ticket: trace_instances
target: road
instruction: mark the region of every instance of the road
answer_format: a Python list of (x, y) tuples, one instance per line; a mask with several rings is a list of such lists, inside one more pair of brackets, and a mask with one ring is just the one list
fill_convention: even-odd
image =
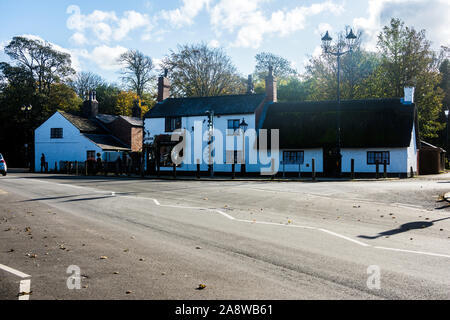
[[(0, 180), (0, 264), (30, 275), (31, 289), (30, 299), (450, 299), (450, 208), (439, 197), (450, 189), (450, 175), (402, 180), (372, 181), (280, 182), (260, 181), (195, 181), (145, 180), (128, 178), (96, 177), (87, 178), (47, 174), (12, 173)], [(0, 267), (0, 299), (17, 299), (20, 278)], [(80, 269), (80, 289), (68, 289), (69, 265)], [(207, 287), (198, 291), (200, 283)]]

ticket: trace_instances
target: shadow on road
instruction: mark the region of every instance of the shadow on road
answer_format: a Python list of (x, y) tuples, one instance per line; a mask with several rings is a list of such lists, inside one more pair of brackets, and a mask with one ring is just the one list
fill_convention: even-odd
[(389, 236), (398, 234), (406, 232), (411, 230), (418, 229), (422, 229), (430, 227), (436, 222), (444, 220), (450, 219), (450, 217), (445, 217), (447, 218), (443, 218), (430, 221), (422, 221), (410, 222), (399, 226), (399, 228), (386, 231), (382, 232), (375, 236), (371, 236), (361, 235), (357, 236), (360, 238), (367, 239), (375, 239), (379, 238), (383, 236)]

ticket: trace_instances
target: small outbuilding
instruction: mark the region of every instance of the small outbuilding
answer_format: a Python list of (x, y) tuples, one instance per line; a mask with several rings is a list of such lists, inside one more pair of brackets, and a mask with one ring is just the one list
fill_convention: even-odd
[(446, 151), (443, 149), (421, 140), (420, 142), (419, 159), (419, 174), (423, 175), (430, 174), (439, 174), (445, 170), (445, 157)]

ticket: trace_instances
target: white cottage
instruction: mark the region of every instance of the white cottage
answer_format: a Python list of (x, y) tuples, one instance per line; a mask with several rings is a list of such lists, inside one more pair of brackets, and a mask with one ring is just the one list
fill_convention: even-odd
[(115, 160), (120, 152), (130, 151), (129, 147), (110, 134), (97, 123), (89, 119), (67, 113), (63, 111), (58, 111), (35, 130), (35, 167), (37, 171), (41, 167), (40, 159), (42, 154), (44, 154), (49, 170), (54, 170), (56, 162), (58, 167), (61, 161), (76, 161), (83, 162), (90, 159), (95, 159), (97, 152), (101, 154), (104, 160), (111, 161)]
[[(277, 162), (278, 172), (292, 173), (310, 173), (314, 170), (318, 175), (331, 176), (351, 173), (352, 162), (356, 174), (374, 174), (378, 162), (380, 173), (384, 169), (383, 165), (386, 161), (386, 170), (389, 175), (401, 175), (405, 176), (411, 172), (417, 173), (418, 137), (417, 114), (410, 90), (405, 92), (405, 98), (343, 101), (339, 105), (334, 101), (277, 103), (277, 83), (269, 69), (265, 94), (252, 94), (250, 78), (248, 94), (242, 95), (188, 98), (169, 98), (170, 85), (166, 75), (159, 78), (158, 91), (159, 103), (145, 115), (144, 126), (153, 141), (155, 162), (148, 165), (157, 167), (162, 171), (168, 171), (173, 169), (170, 153), (177, 142), (171, 141), (172, 132), (177, 129), (185, 129), (191, 136), (183, 151), (184, 160), (176, 169), (180, 171), (196, 171), (199, 159), (201, 172), (210, 168), (199, 150), (208, 149), (208, 139), (202, 139), (202, 135), (207, 132), (211, 121), (214, 128), (222, 133), (223, 141), (214, 141), (215, 158), (219, 149), (223, 156), (213, 166), (214, 172), (230, 172), (232, 167), (229, 159), (234, 158), (238, 163), (235, 167), (236, 171), (243, 170), (247, 173), (260, 173), (262, 167), (266, 168), (271, 165), (259, 158), (259, 139), (247, 133), (253, 131), (279, 129), (279, 154), (271, 155)], [(247, 130), (244, 137), (240, 128), (243, 123)], [(245, 166), (241, 165), (242, 153), (245, 153)], [(255, 156), (258, 161), (254, 163)]]

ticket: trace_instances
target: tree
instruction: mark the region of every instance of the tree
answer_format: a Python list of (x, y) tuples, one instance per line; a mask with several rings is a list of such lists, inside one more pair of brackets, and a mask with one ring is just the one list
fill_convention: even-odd
[(18, 36), (20, 37), (14, 37), (4, 50), (7, 55), (13, 60), (17, 67), (21, 67), (29, 72), (31, 78), (36, 80), (38, 92), (47, 94), (50, 93), (52, 83), (58, 82), (65, 79), (75, 73), (71, 66), (71, 59), (69, 54), (55, 50), (50, 43), (43, 41)]
[(177, 52), (173, 51), (163, 59), (162, 67), (168, 69), (172, 87), (172, 95), (177, 96), (214, 96), (243, 93), (246, 92), (246, 80), (240, 77), (231, 61), (230, 57), (226, 55), (222, 48), (211, 48), (202, 42), (201, 44), (184, 45), (178, 46)]
[[(380, 62), (378, 55), (367, 51), (361, 48), (361, 32), (357, 32), (357, 37), (351, 51), (341, 56), (340, 79), (340, 93), (341, 99), (350, 99), (363, 98), (367, 97), (366, 82), (376, 69)], [(310, 83), (310, 100), (337, 100), (337, 60), (335, 56), (323, 52), (320, 56), (310, 57), (308, 65), (306, 67), (306, 78)], [(345, 33), (340, 33), (337, 38), (337, 42), (331, 46), (330, 51), (345, 51), (349, 49), (346, 45), (345, 38), (346, 34), (350, 31), (348, 26)]]
[(402, 97), (404, 86), (415, 86), (415, 100), (418, 110), (419, 127), (422, 137), (430, 139), (436, 138), (438, 132), (444, 128), (444, 124), (438, 121), (442, 108), (443, 91), (439, 86), (441, 80), (441, 76), (435, 66), (436, 55), (430, 48), (430, 41), (426, 39), (425, 30), (417, 31), (412, 27), (405, 26), (404, 22), (398, 19), (392, 19), (389, 25), (384, 27), (378, 38), (378, 48), (381, 54), (382, 61), (374, 81), (379, 96), (394, 97)]
[(96, 88), (96, 97), (99, 104), (99, 113), (108, 114), (116, 114), (117, 112), (116, 108), (117, 104), (117, 100), (120, 90), (116, 85), (104, 83)]
[(142, 52), (135, 50), (129, 50), (121, 55), (117, 62), (123, 64), (122, 77), (123, 82), (140, 97), (142, 96), (149, 85), (154, 78), (152, 74), (153, 66), (152, 60), (149, 56), (145, 56)]
[(262, 52), (255, 56), (256, 61), (255, 72), (256, 78), (260, 80), (264, 80), (270, 66), (272, 66), (274, 76), (279, 79), (288, 78), (297, 74), (297, 71), (291, 66), (291, 62), (284, 58), (280, 56), (270, 53), (266, 52)]
[(450, 110), (450, 61), (449, 59), (445, 59), (440, 65), (439, 72), (440, 70), (441, 78), (442, 78), (439, 87), (443, 90), (444, 94), (443, 104), (444, 108), (449, 108)]
[(100, 76), (91, 72), (82, 72), (77, 73), (75, 77), (68, 82), (69, 84), (78, 95), (80, 98), (84, 98), (86, 92), (90, 91), (95, 90), (99, 87), (105, 84), (105, 80)]

